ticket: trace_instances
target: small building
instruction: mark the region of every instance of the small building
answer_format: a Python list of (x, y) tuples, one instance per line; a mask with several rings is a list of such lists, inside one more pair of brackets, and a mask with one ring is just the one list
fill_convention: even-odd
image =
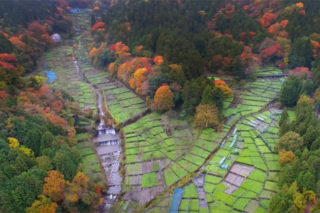
[(54, 43), (58, 43), (62, 41), (62, 37), (57, 33), (56, 33), (52, 35), (51, 36), (52, 40), (53, 38)]
[(108, 133), (107, 134), (103, 134), (98, 136), (98, 137), (94, 139), (94, 143), (98, 146), (110, 146), (119, 144), (120, 141), (119, 140), (118, 136), (116, 134)]
[(107, 134), (111, 134), (116, 135), (115, 129), (111, 128), (105, 128), (104, 126), (100, 126), (99, 124), (98, 129), (98, 134), (100, 135)]

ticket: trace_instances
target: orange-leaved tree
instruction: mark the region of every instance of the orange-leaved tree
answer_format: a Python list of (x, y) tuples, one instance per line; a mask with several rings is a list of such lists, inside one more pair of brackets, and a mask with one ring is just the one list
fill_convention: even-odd
[(106, 26), (104, 22), (97, 22), (92, 28), (91, 30), (92, 32), (99, 31), (104, 31)]
[(304, 6), (305, 5), (301, 2), (300, 2), (295, 5), (299, 8), (303, 8)]
[(50, 197), (52, 200), (57, 202), (62, 200), (64, 199), (65, 185), (64, 175), (58, 171), (54, 170), (52, 170), (48, 172), (48, 177), (45, 178), (45, 182), (43, 189), (43, 194)]
[(88, 191), (89, 184), (89, 180), (87, 176), (83, 173), (82, 172), (78, 172), (75, 177), (74, 177), (72, 182), (69, 186), (65, 194), (66, 195), (66, 199), (74, 203), (78, 202), (82, 195), (86, 194)]
[(171, 109), (174, 105), (174, 95), (169, 86), (167, 85), (162, 85), (162, 86), (158, 88), (155, 94), (154, 99), (154, 108), (159, 111), (162, 112), (164, 112)]
[(22, 42), (20, 37), (19, 37), (12, 37), (11, 36), (10, 41), (13, 45), (16, 48), (21, 51), (25, 51), (27, 47), (27, 46), (23, 41)]
[(134, 78), (131, 79), (129, 83), (131, 88), (136, 89), (136, 92), (141, 95), (143, 94), (141, 93), (143, 84), (147, 79), (147, 72), (148, 72), (147, 68), (143, 67), (145, 68), (140, 68), (136, 70), (134, 74)]
[(112, 45), (109, 47), (110, 51), (116, 52), (114, 53), (120, 58), (125, 58), (131, 56), (130, 49), (128, 46), (121, 42), (117, 42), (116, 44)]
[(157, 56), (154, 58), (154, 62), (155, 64), (160, 66), (161, 65), (164, 63), (164, 60), (162, 56)]
[(107, 44), (108, 43), (104, 42), (102, 43), (101, 44), (99, 48), (97, 48), (95, 47), (91, 49), (91, 52), (90, 50), (89, 55), (91, 59), (92, 60), (94, 65), (98, 65), (97, 64), (99, 57), (100, 56), (107, 45)]
[(218, 79), (219, 80), (215, 80), (215, 86), (216, 88), (220, 88), (223, 92), (225, 97), (228, 98), (234, 97), (233, 96), (233, 92), (232, 90), (225, 81)]

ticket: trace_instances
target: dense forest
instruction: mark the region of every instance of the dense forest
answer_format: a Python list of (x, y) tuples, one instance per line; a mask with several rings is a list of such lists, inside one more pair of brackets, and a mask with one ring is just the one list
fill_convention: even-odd
[[(197, 106), (201, 103), (206, 104), (211, 101), (222, 111), (222, 101), (233, 96), (227, 84), (221, 83), (215, 88), (214, 83), (207, 80), (208, 76), (217, 75), (229, 75), (238, 80), (245, 79), (252, 79), (256, 77), (255, 71), (260, 67), (274, 65), (285, 72), (300, 77), (317, 75), (317, 62), (320, 43), (318, 13), (319, 3), (312, 1), (239, 1), (210, 1), (202, 0), (197, 2), (191, 1), (111, 1), (112, 7), (105, 5), (107, 12), (102, 14), (101, 22), (96, 20), (102, 13), (92, 13), (92, 33), (96, 42), (90, 52), (93, 63), (98, 66), (108, 66), (109, 71), (126, 83), (140, 95), (152, 100), (158, 88), (167, 83), (174, 94), (174, 106), (179, 107), (188, 115), (193, 115)], [(317, 86), (311, 79), (306, 79), (304, 91), (309, 95), (313, 94)], [(299, 97), (295, 97), (295, 101), (285, 106), (291, 106), (295, 105)]]
[(81, 158), (74, 146), (77, 142), (76, 134), (79, 116), (86, 116), (85, 112), (80, 110), (78, 105), (68, 94), (61, 90), (49, 88), (46, 84), (47, 78), (36, 75), (26, 78), (26, 74), (34, 72), (37, 65), (37, 61), (43, 52), (53, 47), (54, 43), (50, 35), (54, 33), (60, 33), (65, 37), (71, 36), (71, 21), (67, 16), (67, 10), (64, 6), (63, 1), (47, 1), (31, 0), (19, 1), (3, 0), (0, 6), (0, 127), (0, 159), (1, 164), (0, 175), (1, 179), (0, 190), (0, 212), (78, 212), (90, 211), (98, 207), (101, 202), (101, 187), (90, 181), (81, 168)]
[[(267, 144), (280, 167), (274, 170), (237, 160), (266, 173), (276, 173), (276, 178), (270, 182), (276, 184), (267, 198), (249, 194), (230, 204), (227, 196), (223, 198), (224, 211), (252, 212), (245, 208), (249, 201), (259, 200), (257, 212), (319, 212), (320, 180), (320, 120), (320, 1), (304, 0), (135, 0), (2, 0), (0, 7), (0, 212), (54, 213), (59, 212), (96, 212), (101, 210), (108, 187), (103, 174), (93, 175), (87, 171), (84, 158), (78, 145), (82, 142), (81, 134), (94, 134), (99, 114), (90, 108), (82, 106), (79, 100), (70, 94), (67, 87), (60, 88), (49, 85), (48, 80), (37, 68), (43, 63), (43, 55), (59, 47), (51, 35), (57, 34), (71, 46), (65, 59), (77, 63), (77, 56), (85, 68), (90, 66), (108, 77), (107, 86), (101, 90), (108, 100), (114, 101), (116, 96), (125, 96), (123, 91), (131, 92), (125, 98), (134, 96), (147, 110), (130, 116), (126, 119), (121, 120), (127, 106), (115, 109), (107, 103), (102, 107), (106, 114), (104, 118), (111, 128), (115, 124), (123, 140), (120, 166), (124, 180), (121, 200), (116, 205), (114, 212), (126, 212), (127, 206), (134, 212), (161, 212), (165, 208), (154, 197), (146, 202), (134, 203), (126, 196), (128, 182), (132, 181), (143, 162), (151, 162), (151, 170), (135, 180), (141, 183), (142, 189), (152, 187), (151, 182), (163, 173), (162, 181), (165, 186), (157, 195), (172, 196), (174, 188), (182, 188), (194, 180), (196, 174), (205, 173), (199, 168), (210, 165), (210, 161), (231, 137), (236, 141), (238, 136), (234, 136), (241, 122), (263, 112), (271, 105), (282, 112), (281, 117), (276, 123), (274, 135), (279, 138), (274, 145)], [(207, 155), (196, 169), (189, 171), (195, 164), (186, 164), (183, 175), (179, 176), (180, 170), (175, 167), (178, 181), (168, 184), (167, 166), (182, 161), (199, 141), (204, 141), (201, 135), (213, 131), (210, 147), (219, 134), (230, 132), (219, 139), (219, 148), (206, 150)], [(263, 94), (249, 97), (250, 105), (244, 105), (245, 93), (253, 92), (249, 84), (258, 85), (261, 79), (266, 82), (276, 78), (281, 88), (270, 102), (256, 105), (253, 101), (264, 98)], [(70, 14), (82, 11), (90, 18), (90, 25), (82, 35), (77, 31)], [(229, 167), (223, 168), (225, 162), (237, 162), (225, 155), (219, 166), (226, 173), (214, 173), (210, 185), (226, 178)], [(201, 212), (194, 195), (185, 210), (182, 202), (177, 212)], [(204, 196), (209, 207), (202, 212), (214, 212), (216, 203), (214, 191), (211, 199), (211, 192)], [(124, 86), (108, 98), (109, 84), (115, 81)], [(232, 151), (234, 158), (243, 157), (241, 149), (253, 148), (249, 144)], [(255, 109), (245, 114), (235, 107), (241, 105)], [(143, 137), (156, 121), (156, 133)], [(185, 136), (189, 137), (185, 144), (171, 145)], [(176, 136), (181, 129), (191, 129), (189, 134)], [(157, 149), (149, 148), (148, 142), (157, 141), (159, 137), (166, 138), (152, 145)], [(153, 162), (164, 159), (170, 163), (154, 166)], [(145, 149), (141, 148), (138, 142), (144, 143), (150, 156), (144, 155)], [(96, 94), (92, 93), (91, 104), (96, 105)], [(173, 147), (184, 147), (182, 156)], [(170, 142), (170, 149), (158, 151)], [(93, 81), (103, 84), (101, 76)], [(90, 78), (83, 74), (85, 81), (92, 83)], [(133, 138), (138, 138), (134, 143), (127, 145)], [(248, 174), (244, 174), (245, 180), (252, 178)], [(248, 136), (241, 135), (245, 144)], [(83, 127), (80, 122), (92, 124)], [(215, 191), (224, 191), (224, 185)], [(86, 52), (77, 55), (75, 50)], [(153, 210), (152, 205), (162, 210)], [(132, 146), (138, 150), (131, 151)], [(132, 188), (140, 184), (134, 183)]]

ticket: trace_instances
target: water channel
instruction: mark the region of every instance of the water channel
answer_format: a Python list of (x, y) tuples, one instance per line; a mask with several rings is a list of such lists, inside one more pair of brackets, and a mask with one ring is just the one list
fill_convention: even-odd
[(111, 127), (107, 126), (105, 121), (104, 102), (104, 98), (100, 89), (97, 87), (91, 84), (84, 74), (82, 73), (78, 62), (74, 56), (74, 62), (75, 70), (90, 87), (91, 89), (95, 91), (97, 98), (97, 103), (99, 114), (100, 119), (99, 124), (97, 128), (97, 132), (96, 136), (93, 140), (94, 145), (99, 156), (101, 160), (101, 163), (105, 171), (106, 178), (108, 186), (108, 189), (104, 197), (103, 212), (108, 212), (111, 207), (115, 203), (121, 192), (121, 188), (122, 178), (120, 175), (120, 159), (122, 151), (121, 145), (121, 141), (113, 125)]

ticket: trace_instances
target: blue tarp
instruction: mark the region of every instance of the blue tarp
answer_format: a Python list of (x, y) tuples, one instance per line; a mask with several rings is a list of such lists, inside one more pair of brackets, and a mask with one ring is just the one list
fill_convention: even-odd
[(174, 195), (173, 196), (171, 205), (169, 213), (178, 213), (179, 211), (179, 207), (184, 194), (184, 188), (176, 188), (174, 192)]
[(81, 9), (77, 8), (73, 8), (75, 9), (72, 9), (68, 12), (73, 13), (80, 13), (81, 11)]
[(48, 80), (49, 83), (53, 83), (57, 78), (56, 73), (52, 71), (48, 70), (46, 70), (45, 73), (47, 74)]

